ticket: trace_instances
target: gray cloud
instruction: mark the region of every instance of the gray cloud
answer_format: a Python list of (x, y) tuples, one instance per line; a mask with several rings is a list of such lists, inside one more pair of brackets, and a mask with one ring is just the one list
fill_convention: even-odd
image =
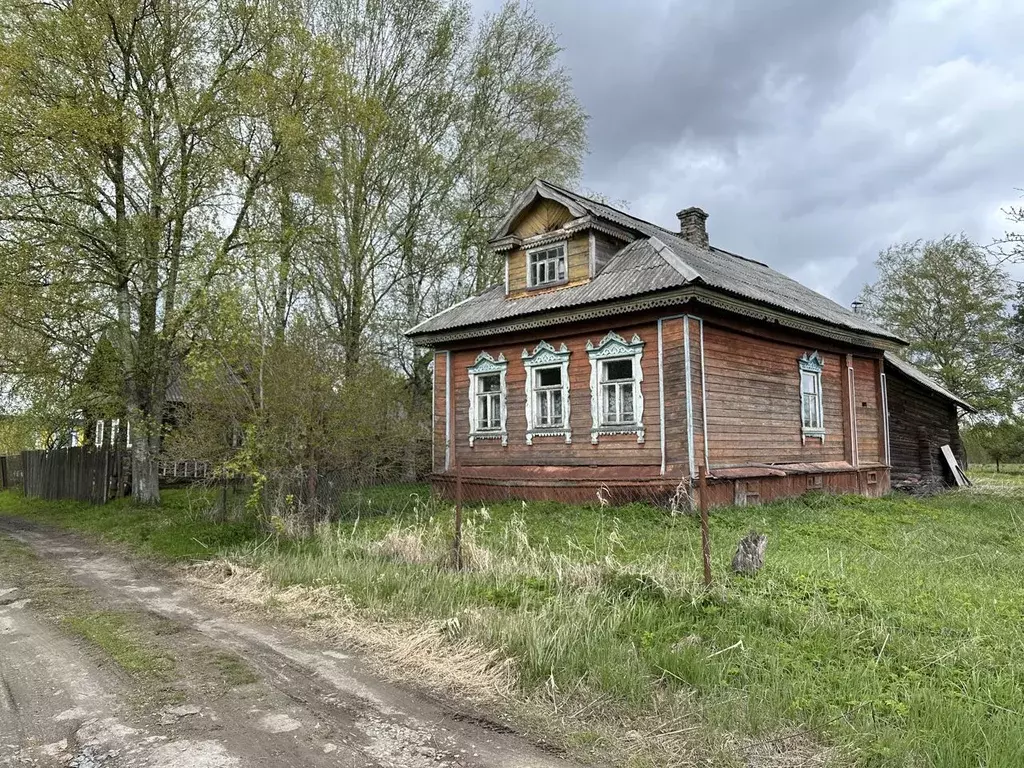
[(1024, 187), (1024, 52), (1019, 42), (1024, 25), (1024, 4), (1010, 0), (870, 0), (866, 2), (666, 0), (643, 2), (537, 0), (537, 15), (557, 29), (579, 95), (591, 117), (589, 155), (583, 184), (614, 199), (629, 200), (632, 212), (669, 226), (677, 209), (697, 203), (710, 212), (709, 228), (714, 243), (763, 261), (846, 303), (872, 275), (877, 251), (892, 243), (962, 231), (985, 243), (1007, 226), (999, 208), (1019, 201), (1018, 187)]

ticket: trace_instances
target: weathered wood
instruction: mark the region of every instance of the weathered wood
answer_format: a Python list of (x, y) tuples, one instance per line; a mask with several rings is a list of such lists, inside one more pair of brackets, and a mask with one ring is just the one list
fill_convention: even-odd
[(735, 572), (748, 575), (755, 574), (763, 567), (767, 543), (767, 535), (753, 531), (740, 540), (735, 554), (732, 561), (732, 568)]
[(959, 430), (956, 405), (909, 379), (892, 366), (886, 366), (888, 400), (890, 457), (893, 487), (931, 491), (949, 484), (953, 478), (944, 472), (941, 445), (947, 445), (962, 466), (965, 454)]

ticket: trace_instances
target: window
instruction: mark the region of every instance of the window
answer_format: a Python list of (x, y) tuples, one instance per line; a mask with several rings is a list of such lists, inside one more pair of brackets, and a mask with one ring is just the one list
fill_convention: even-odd
[(478, 376), (477, 381), (477, 431), (480, 432), (500, 430), (501, 426), (500, 412), (501, 400), (500, 374), (487, 374)]
[(527, 426), (526, 443), (531, 446), (535, 436), (564, 435), (566, 443), (571, 443), (569, 387), (569, 351), (563, 343), (558, 350), (542, 340), (532, 352), (524, 348), (522, 356), (526, 372), (526, 412)]
[(824, 438), (825, 432), (823, 417), (823, 399), (821, 381), (821, 374), (823, 367), (823, 361), (818, 352), (806, 354), (799, 359), (802, 430), (804, 437), (813, 437)]
[(478, 356), (474, 365), (469, 368), (470, 427), (469, 442), (472, 447), (477, 439), (500, 438), (503, 445), (507, 445), (506, 416), (506, 392), (505, 379), (507, 364), (503, 354), (496, 360), (484, 352)]
[(126, 420), (125, 429), (125, 435), (126, 437), (125, 442), (126, 448), (132, 448), (132, 437), (131, 422)]
[(612, 425), (633, 424), (635, 420), (633, 358), (601, 361), (601, 425)]
[(557, 284), (566, 281), (567, 277), (566, 268), (566, 245), (562, 243), (557, 245), (535, 250), (528, 252), (527, 261), (528, 287), (533, 288)]
[(101, 419), (96, 422), (95, 433), (95, 445), (101, 448), (104, 444), (104, 420)]
[(598, 443), (598, 435), (636, 433), (638, 443), (644, 443), (645, 431), (643, 423), (643, 397), (641, 387), (643, 376), (641, 363), (644, 344), (636, 334), (630, 343), (612, 331), (596, 347), (588, 341), (587, 350), (591, 363), (592, 425), (592, 443)]
[(111, 447), (117, 447), (117, 443), (119, 438), (120, 424), (120, 419), (112, 419), (111, 422)]

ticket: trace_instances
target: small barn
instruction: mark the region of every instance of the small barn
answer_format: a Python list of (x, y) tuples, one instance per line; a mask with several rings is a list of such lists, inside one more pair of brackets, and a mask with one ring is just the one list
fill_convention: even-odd
[(966, 466), (966, 453), (959, 430), (960, 414), (977, 412), (970, 404), (953, 394), (912, 365), (892, 352), (886, 352), (884, 359), (889, 417), (890, 468), (892, 487), (910, 490), (931, 490), (954, 484), (954, 480), (941, 450), (943, 445), (949, 445), (960, 466)]
[[(433, 349), (433, 483), (443, 493), (452, 494), (457, 483), (465, 499), (646, 499), (691, 493), (702, 465), (710, 475), (709, 497), (713, 504), (754, 504), (817, 489), (877, 496), (890, 490), (890, 425), (886, 397), (887, 354), (905, 345), (887, 330), (760, 262), (711, 245), (704, 210), (692, 207), (678, 212), (678, 228), (667, 229), (540, 179), (518, 197), (494, 234), (490, 245), (505, 261), (505, 281), (435, 315), (407, 332), (416, 344)], [(947, 430), (949, 411), (919, 409), (920, 419), (941, 418)]]

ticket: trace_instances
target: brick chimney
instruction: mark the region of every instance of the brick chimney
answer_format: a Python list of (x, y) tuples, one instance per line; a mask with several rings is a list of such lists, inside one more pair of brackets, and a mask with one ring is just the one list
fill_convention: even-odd
[(699, 207), (690, 207), (680, 211), (676, 214), (680, 224), (680, 234), (682, 238), (702, 248), (709, 248), (709, 241), (706, 227), (707, 213)]

